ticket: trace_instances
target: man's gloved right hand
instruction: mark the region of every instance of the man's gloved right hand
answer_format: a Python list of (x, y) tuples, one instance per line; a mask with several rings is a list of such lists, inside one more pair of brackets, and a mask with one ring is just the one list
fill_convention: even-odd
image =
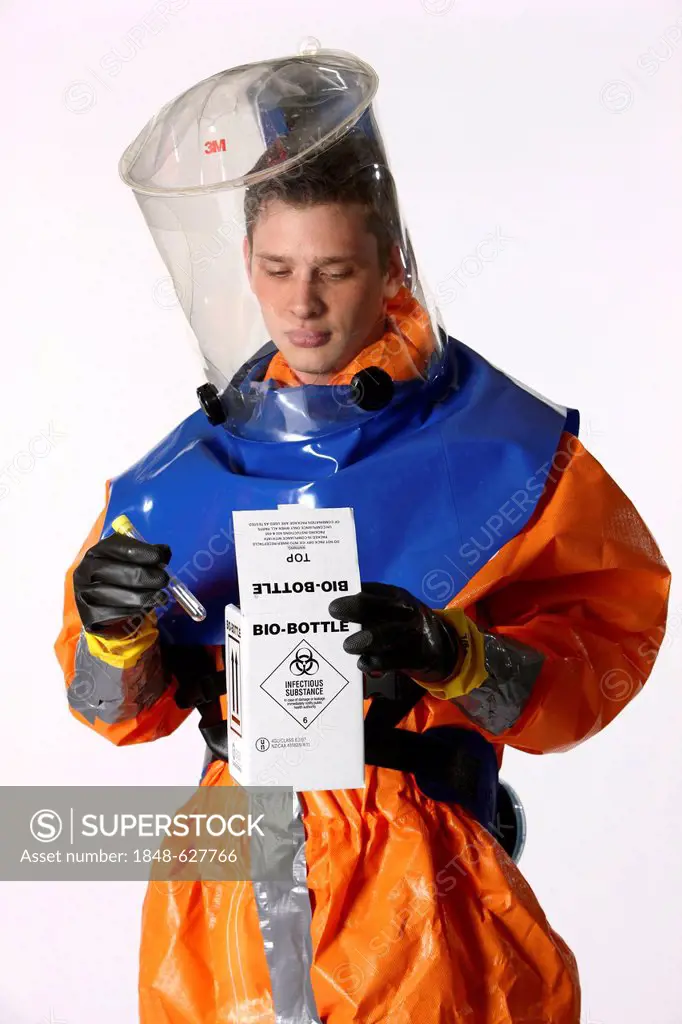
[(141, 625), (146, 614), (161, 601), (161, 591), (168, 585), (169, 575), (164, 568), (171, 559), (171, 550), (167, 545), (146, 543), (124, 535), (113, 533), (90, 548), (74, 572), (73, 579), (76, 604), (84, 629), (92, 634), (109, 638), (122, 638), (128, 636)]

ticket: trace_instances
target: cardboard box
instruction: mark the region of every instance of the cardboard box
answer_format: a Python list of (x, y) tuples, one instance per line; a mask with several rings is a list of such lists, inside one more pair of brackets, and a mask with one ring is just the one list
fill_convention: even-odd
[(241, 608), (226, 607), (226, 660), (230, 773), (242, 786), (290, 786), (296, 790), (319, 790), (364, 787), (364, 741), (362, 673), (357, 669), (357, 657), (343, 652), (343, 639), (360, 627), (331, 618), (327, 608), (334, 596), (360, 591), (360, 578), (352, 509), (307, 509), (296, 506), (270, 511), (233, 513)]

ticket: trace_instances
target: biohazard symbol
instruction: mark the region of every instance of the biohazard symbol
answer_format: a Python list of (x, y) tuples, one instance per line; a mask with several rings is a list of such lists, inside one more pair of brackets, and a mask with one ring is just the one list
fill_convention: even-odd
[(261, 684), (261, 689), (303, 728), (307, 729), (349, 684), (349, 680), (339, 672), (313, 644), (306, 641), (299, 641), (267, 676)]
[(301, 647), (296, 652), (294, 657), (289, 664), (289, 670), (294, 676), (312, 675), (319, 671), (319, 662), (314, 657), (311, 650), (305, 647)]

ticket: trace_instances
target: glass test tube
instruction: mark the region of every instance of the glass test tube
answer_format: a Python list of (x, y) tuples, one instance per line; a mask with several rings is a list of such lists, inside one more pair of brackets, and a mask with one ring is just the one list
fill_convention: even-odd
[[(168, 586), (169, 590), (189, 616), (196, 622), (202, 622), (206, 617), (206, 610), (191, 591), (179, 580), (171, 574)], [(140, 541), (146, 542), (144, 538), (134, 526), (128, 517), (120, 514), (112, 523), (112, 527), (117, 533), (124, 534)]]

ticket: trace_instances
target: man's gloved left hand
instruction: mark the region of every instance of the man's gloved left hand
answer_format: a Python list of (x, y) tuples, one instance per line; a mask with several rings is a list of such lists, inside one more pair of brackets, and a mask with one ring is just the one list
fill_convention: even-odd
[(365, 673), (395, 670), (402, 671), (419, 682), (439, 683), (452, 675), (459, 661), (460, 645), (454, 629), (441, 617), (403, 588), (376, 582), (363, 583), (360, 593), (334, 599), (329, 606), (329, 614), (335, 618), (361, 624), (361, 631), (353, 633), (344, 640), (343, 647), (347, 653), (360, 655), (357, 667)]

